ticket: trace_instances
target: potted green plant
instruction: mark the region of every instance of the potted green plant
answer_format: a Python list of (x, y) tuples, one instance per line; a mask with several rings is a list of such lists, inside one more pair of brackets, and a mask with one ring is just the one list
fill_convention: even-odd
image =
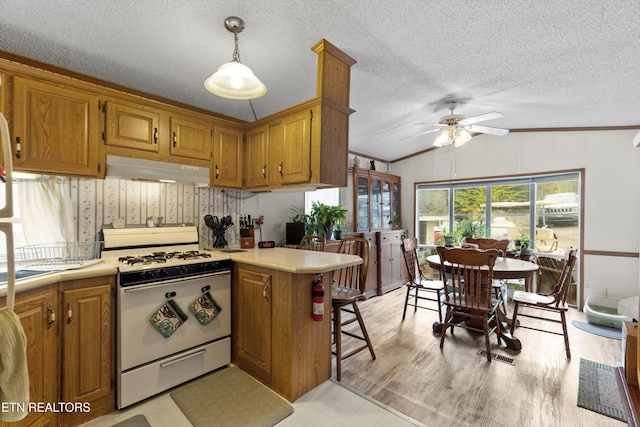
[(343, 220), (342, 219), (337, 221), (334, 225), (333, 232), (333, 236), (334, 240), (341, 240), (342, 236), (342, 232), (345, 225)]
[(333, 206), (327, 205), (320, 202), (312, 202), (312, 208), (309, 217), (309, 228), (314, 231), (309, 233), (323, 236), (328, 239), (331, 237), (331, 234), (337, 221), (342, 221), (346, 220), (346, 216), (347, 210), (342, 208), (340, 204)]
[(456, 232), (458, 237), (461, 242), (468, 237), (471, 238), (482, 238), (487, 236), (486, 228), (486, 224), (482, 221), (473, 221), (469, 219), (463, 219), (458, 225)]
[(447, 247), (454, 247), (455, 241), (455, 234), (452, 232), (448, 232), (446, 227), (443, 227), (440, 239), (439, 240), (439, 245)]
[(514, 246), (517, 251), (522, 251), (520, 252), (526, 251), (529, 247), (530, 241), (528, 235), (527, 235), (523, 233), (519, 235), (514, 238)]

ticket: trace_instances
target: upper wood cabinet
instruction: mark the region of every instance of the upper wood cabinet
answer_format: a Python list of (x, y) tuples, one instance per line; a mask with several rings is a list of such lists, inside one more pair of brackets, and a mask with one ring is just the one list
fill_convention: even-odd
[(140, 105), (108, 101), (105, 103), (106, 107), (105, 132), (105, 143), (109, 146), (114, 146), (151, 152), (158, 153), (160, 149), (159, 140), (159, 131), (160, 115), (159, 111)]
[(269, 128), (266, 124), (255, 128), (251, 128), (246, 131), (245, 138), (244, 156), (245, 162), (245, 187), (250, 189), (255, 188), (263, 188), (268, 187), (271, 172), (269, 172)]
[(195, 159), (210, 159), (212, 156), (212, 146), (213, 128), (211, 124), (182, 117), (171, 117), (170, 122), (170, 139), (170, 151), (171, 155), (176, 156), (187, 157)]
[[(152, 160), (169, 160), (173, 158), (185, 158), (210, 161), (212, 154), (212, 144), (213, 128), (210, 123), (190, 116), (163, 110), (146, 105), (130, 103), (123, 101), (108, 100), (102, 104), (105, 112), (105, 130), (104, 137), (108, 153), (113, 154), (145, 158)], [(116, 152), (112, 147), (118, 147)]]
[(211, 185), (215, 187), (236, 188), (243, 188), (242, 147), (243, 149), (243, 134), (241, 130), (218, 126), (214, 126), (214, 140), (213, 144), (212, 173)]
[(86, 177), (100, 177), (104, 175), (100, 152), (101, 146), (99, 138), (100, 118), (97, 95), (81, 89), (19, 76), (14, 76), (13, 82), (14, 90), (12, 102), (13, 140), (13, 162), (15, 170)]

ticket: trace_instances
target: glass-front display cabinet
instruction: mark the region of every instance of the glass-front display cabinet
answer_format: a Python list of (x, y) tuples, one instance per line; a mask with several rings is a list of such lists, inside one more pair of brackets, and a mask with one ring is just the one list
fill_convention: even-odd
[(395, 230), (401, 228), (400, 219), (401, 215), (400, 189), (401, 185), (400, 176), (354, 167), (352, 171), (353, 175), (354, 200), (355, 204), (353, 211), (354, 216), (353, 222), (356, 226), (353, 231)]

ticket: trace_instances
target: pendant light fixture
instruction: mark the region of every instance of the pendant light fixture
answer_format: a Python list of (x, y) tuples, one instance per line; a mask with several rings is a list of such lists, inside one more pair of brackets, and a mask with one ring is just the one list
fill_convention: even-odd
[(247, 100), (258, 98), (264, 95), (267, 91), (266, 87), (254, 74), (251, 69), (240, 62), (240, 57), (238, 45), (238, 34), (244, 30), (245, 24), (243, 20), (238, 17), (232, 16), (227, 18), (224, 23), (226, 29), (234, 34), (235, 48), (233, 52), (232, 61), (221, 65), (217, 72), (207, 79), (204, 83), (205, 88), (210, 92), (214, 94), (225, 98), (241, 100)]

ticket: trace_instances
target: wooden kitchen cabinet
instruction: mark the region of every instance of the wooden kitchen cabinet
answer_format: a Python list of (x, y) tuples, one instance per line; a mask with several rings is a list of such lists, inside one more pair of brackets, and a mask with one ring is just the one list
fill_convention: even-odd
[[(60, 402), (58, 365), (59, 339), (58, 320), (54, 320), (59, 313), (58, 292), (57, 284), (17, 293), (14, 310), (20, 318), (27, 340), (27, 363), (29, 375), (30, 402)], [(23, 420), (13, 423), (7, 423), (0, 421), (0, 426), (23, 427), (47, 426), (54, 427), (58, 425), (58, 413), (52, 411), (44, 412), (31, 411)], [(4, 307), (7, 298), (1, 298), (0, 304)]]
[(270, 124), (270, 161), (276, 170), (272, 175), (271, 183), (278, 185), (306, 184), (311, 182), (312, 175), (311, 164), (312, 138), (312, 131), (314, 111), (317, 117), (317, 108), (310, 107), (287, 115), (280, 120)]
[(108, 154), (112, 154), (156, 160), (173, 160), (179, 163), (183, 158), (210, 161), (212, 154), (212, 125), (204, 120), (200, 120), (194, 115), (188, 115), (155, 107), (148, 105), (108, 99), (102, 103), (105, 114), (105, 143), (108, 148)]
[[(292, 402), (327, 379), (331, 377), (331, 298), (325, 298), (325, 316), (321, 323), (312, 320), (312, 282), (316, 275), (305, 273), (293, 273), (234, 261), (232, 269), (232, 363), (246, 371), (285, 398)], [(332, 273), (324, 273), (325, 288), (331, 281)]]
[(270, 175), (269, 168), (269, 126), (263, 125), (256, 128), (251, 128), (246, 131), (246, 139), (244, 148), (245, 170), (245, 188), (250, 189), (268, 187)]
[(241, 365), (251, 365), (254, 374), (258, 373), (258, 377), (265, 382), (271, 382), (272, 362), (272, 300), (271, 295), (272, 275), (268, 272), (240, 266), (234, 274), (234, 294), (232, 298), (235, 336), (233, 340), (234, 352), (235, 357)]
[(122, 102), (107, 101), (103, 104), (106, 116), (105, 121), (105, 144), (108, 146), (121, 147), (127, 149), (134, 149), (154, 153), (158, 153), (160, 149), (159, 139), (160, 125), (160, 112), (147, 106)]
[(211, 124), (203, 121), (198, 121), (185, 117), (172, 116), (170, 119), (170, 126), (171, 130), (170, 139), (170, 155), (175, 156), (197, 159), (208, 160), (212, 159), (212, 148), (213, 128)]
[(60, 282), (61, 296), (60, 319), (62, 351), (62, 367), (61, 402), (90, 402), (91, 412), (64, 412), (60, 414), (60, 426), (78, 425), (96, 417), (113, 411), (115, 407), (115, 390), (113, 386), (115, 375), (115, 344), (115, 312), (112, 297), (115, 280), (113, 275), (93, 278)]
[(16, 170), (40, 173), (98, 178), (104, 176), (104, 166), (101, 160), (101, 144), (99, 139), (100, 117), (97, 95), (74, 87), (16, 75), (13, 79), (12, 119), (13, 125), (12, 138), (13, 156), (13, 165)]
[[(53, 284), (16, 294), (15, 312), (19, 315), (27, 338), (27, 358), (30, 386), (30, 401), (40, 403), (77, 402), (90, 404), (91, 411), (57, 412), (53, 411), (31, 412), (22, 421), (12, 424), (0, 422), (0, 426), (75, 426), (115, 410), (115, 390), (113, 386), (115, 368), (115, 313), (112, 298), (116, 276), (102, 276)], [(5, 305), (5, 298), (1, 298), (0, 304)]]
[(236, 188), (243, 188), (243, 171), (242, 162), (243, 134), (242, 130), (218, 126), (214, 126), (213, 157), (212, 178), (211, 182), (213, 187)]

